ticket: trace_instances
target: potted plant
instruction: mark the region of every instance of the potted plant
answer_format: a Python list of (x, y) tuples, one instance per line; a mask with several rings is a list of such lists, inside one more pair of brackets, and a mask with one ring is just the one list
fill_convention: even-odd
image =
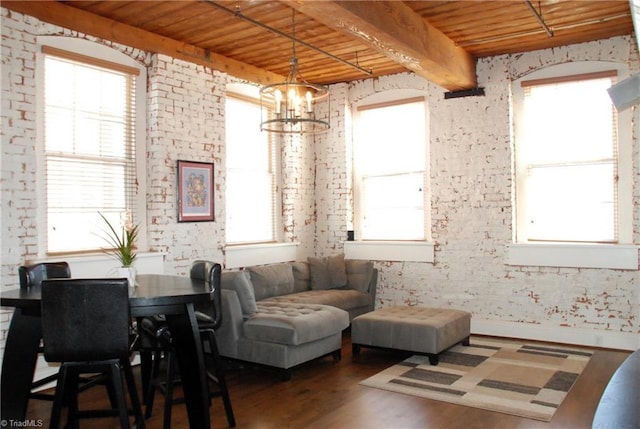
[(119, 231), (115, 228), (103, 214), (99, 212), (99, 214), (108, 226), (105, 239), (111, 247), (102, 249), (119, 261), (118, 276), (125, 277), (129, 280), (130, 286), (134, 286), (136, 272), (133, 264), (137, 256), (136, 251), (135, 241), (137, 237), (139, 226), (133, 224), (131, 212), (127, 209), (121, 217), (121, 230)]

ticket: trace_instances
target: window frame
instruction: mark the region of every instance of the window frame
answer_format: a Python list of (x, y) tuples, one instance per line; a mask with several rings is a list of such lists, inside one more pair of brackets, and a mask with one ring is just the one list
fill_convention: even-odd
[[(354, 219), (355, 240), (359, 242), (380, 243), (389, 243), (394, 246), (403, 243), (409, 243), (413, 244), (431, 241), (431, 211), (429, 135), (430, 131), (429, 122), (429, 108), (426, 95), (423, 91), (406, 89), (404, 90), (390, 90), (371, 95), (360, 100), (353, 105), (353, 149), (352, 160)], [(364, 175), (361, 166), (358, 161), (358, 145), (362, 143), (358, 141), (358, 123), (360, 111), (374, 109), (378, 107), (384, 107), (411, 103), (421, 101), (424, 107), (424, 136), (425, 146), (424, 150), (423, 179), (423, 237), (414, 239), (367, 239), (363, 238), (364, 218), (364, 210), (365, 204), (364, 200), (363, 179)], [(415, 173), (415, 171), (405, 170), (403, 174)], [(353, 248), (353, 243), (348, 244)]]
[(633, 145), (631, 108), (618, 112), (618, 205), (617, 210), (618, 220), (618, 242), (614, 244), (555, 242), (535, 243), (519, 239), (520, 223), (525, 216), (518, 217), (519, 211), (518, 180), (517, 171), (518, 167), (517, 148), (518, 135), (522, 132), (519, 122), (522, 115), (522, 103), (524, 92), (521, 86), (522, 81), (537, 79), (557, 78), (567, 76), (616, 70), (618, 82), (629, 76), (629, 70), (626, 64), (604, 61), (579, 61), (549, 66), (535, 71), (512, 81), (512, 125), (513, 129), (512, 146), (514, 150), (513, 165), (513, 193), (514, 197), (513, 224), (513, 243), (506, 246), (507, 265), (582, 268), (638, 269), (637, 246), (633, 244), (633, 167), (632, 163)]
[[(267, 139), (270, 146), (269, 155), (271, 159), (270, 164), (271, 173), (273, 177), (272, 214), (272, 238), (269, 240), (262, 240), (258, 239), (243, 241), (230, 241), (225, 230), (225, 241), (227, 246), (232, 247), (238, 247), (245, 246), (248, 248), (254, 248), (257, 246), (282, 243), (283, 232), (281, 227), (282, 223), (282, 215), (280, 210), (282, 198), (280, 191), (282, 187), (281, 148), (280, 139), (272, 134), (268, 134)], [(230, 84), (227, 88), (226, 97), (254, 104), (260, 109), (261, 107), (258, 92), (258, 88), (250, 85), (240, 84)], [(226, 186), (225, 197), (225, 207), (228, 207), (228, 186)], [(229, 177), (227, 173), (229, 168), (225, 153), (225, 177)], [(225, 128), (229, 125), (225, 119)], [(225, 223), (229, 222), (225, 214)], [(225, 139), (225, 146), (229, 144)]]
[[(615, 70), (618, 76), (618, 81), (624, 77), (625, 67), (619, 64), (607, 62), (592, 62), (588, 61), (551, 66), (537, 71), (512, 82), (514, 114), (513, 118), (514, 134), (514, 193), (515, 197), (514, 224), (514, 242), (519, 243), (534, 243), (525, 238), (526, 232), (525, 200), (518, 188), (522, 189), (523, 173), (523, 160), (518, 155), (518, 142), (522, 141), (523, 125), (522, 119), (524, 115), (523, 109), (524, 95), (523, 82), (541, 79), (560, 79), (568, 77)], [(629, 110), (616, 113), (618, 117), (617, 124), (618, 145), (617, 164), (618, 179), (617, 200), (617, 225), (618, 229), (617, 242), (612, 244), (632, 244), (632, 167), (631, 163), (632, 153), (631, 117)], [(598, 244), (594, 242), (582, 241), (584, 242), (563, 242), (581, 244)]]
[[(144, 251), (148, 248), (146, 210), (146, 108), (147, 101), (146, 86), (146, 68), (131, 57), (115, 49), (98, 43), (85, 40), (60, 36), (38, 36), (37, 41), (36, 70), (37, 81), (35, 87), (44, 89), (44, 61), (45, 55), (42, 50), (44, 46), (62, 50), (70, 53), (95, 59), (97, 63), (103, 61), (122, 65), (126, 68), (134, 68), (138, 70), (138, 74), (135, 78), (135, 95), (136, 99), (134, 131), (136, 184), (132, 210), (136, 215), (135, 221), (139, 226), (139, 231), (136, 243), (139, 252)], [(36, 145), (36, 180), (39, 185), (37, 189), (37, 196), (38, 206), (36, 216), (40, 225), (48, 225), (47, 214), (46, 168), (44, 115), (45, 105), (45, 90), (38, 90), (36, 100), (37, 105), (36, 114), (36, 132), (37, 136)], [(99, 249), (62, 252), (48, 252), (47, 227), (38, 229), (38, 258), (44, 258), (62, 255), (77, 255), (98, 253)]]

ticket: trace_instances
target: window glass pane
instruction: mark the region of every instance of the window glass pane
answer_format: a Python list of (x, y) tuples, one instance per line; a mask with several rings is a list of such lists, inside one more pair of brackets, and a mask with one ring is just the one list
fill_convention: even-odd
[(364, 227), (367, 239), (395, 240), (413, 240), (423, 238), (423, 228), (424, 224), (423, 211), (423, 173), (418, 173), (400, 175), (375, 177), (366, 177), (363, 181), (363, 187), (365, 204), (364, 211)]
[(527, 157), (530, 163), (540, 163), (606, 159), (612, 159), (614, 150), (611, 138), (613, 127), (612, 105), (606, 89), (611, 86), (611, 79), (597, 79), (593, 80), (530, 87), (525, 106), (527, 149)]
[(230, 235), (234, 242), (264, 242), (273, 240), (272, 229), (273, 225), (272, 204), (272, 191), (273, 187), (272, 176), (264, 173), (238, 170), (229, 170), (227, 180), (231, 182), (233, 186), (226, 188), (236, 195), (242, 195), (242, 198), (227, 198), (228, 228), (233, 228)]
[(530, 173), (528, 195), (530, 234), (530, 239), (537, 240), (580, 241), (602, 241), (611, 240), (614, 235), (612, 220), (615, 214), (615, 200), (612, 180), (614, 167), (611, 163), (579, 166), (533, 168)]
[[(367, 109), (360, 112), (358, 120), (358, 140), (359, 144), (358, 159), (359, 164), (366, 170), (366, 174), (381, 174), (395, 172), (424, 170), (425, 152), (426, 148), (424, 126), (424, 102), (395, 105), (372, 109)], [(407, 157), (407, 153), (413, 156)]]

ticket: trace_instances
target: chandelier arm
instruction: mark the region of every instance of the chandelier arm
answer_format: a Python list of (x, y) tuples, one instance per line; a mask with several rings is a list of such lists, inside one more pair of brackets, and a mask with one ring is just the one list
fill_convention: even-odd
[(219, 4), (212, 0), (203, 0), (205, 3), (218, 8), (244, 20), (252, 24), (272, 32), (278, 35), (289, 39), (306, 47), (322, 54), (329, 58), (353, 68), (369, 76), (373, 76), (373, 71), (364, 69), (364, 68), (350, 62), (321, 49), (290, 35), (251, 18), (243, 14), (239, 9), (233, 10)]

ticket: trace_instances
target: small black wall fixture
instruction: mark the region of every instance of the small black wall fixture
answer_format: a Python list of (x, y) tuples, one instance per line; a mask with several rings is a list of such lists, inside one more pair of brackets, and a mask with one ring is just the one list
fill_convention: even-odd
[(458, 98), (462, 97), (475, 96), (485, 96), (484, 87), (477, 87), (475, 88), (455, 91), (445, 92), (444, 97), (446, 99)]

